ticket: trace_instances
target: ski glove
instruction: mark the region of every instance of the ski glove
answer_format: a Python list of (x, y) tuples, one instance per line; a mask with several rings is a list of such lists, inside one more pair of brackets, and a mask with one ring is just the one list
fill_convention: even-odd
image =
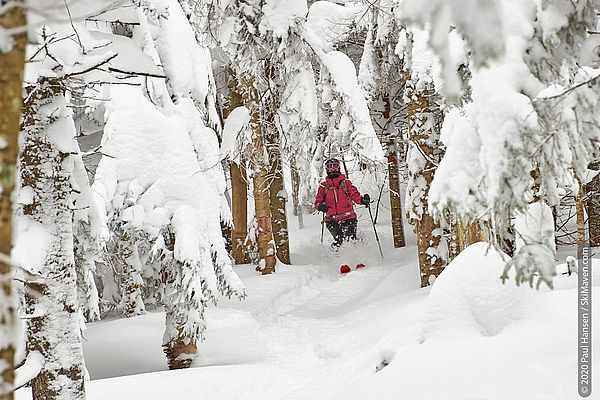
[(326, 203), (320, 203), (317, 208), (317, 210), (325, 213), (326, 212), (327, 212), (329, 207), (328, 207)]
[(367, 206), (369, 206), (370, 202), (370, 198), (369, 194), (364, 194), (361, 199), (361, 204)]

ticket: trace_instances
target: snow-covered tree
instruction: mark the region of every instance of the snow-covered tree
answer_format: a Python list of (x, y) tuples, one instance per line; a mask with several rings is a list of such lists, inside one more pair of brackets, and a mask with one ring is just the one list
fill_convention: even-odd
[[(531, 200), (534, 183), (529, 172), (537, 170), (539, 174), (539, 198), (552, 206), (558, 203), (557, 186), (573, 187), (574, 177), (583, 178), (588, 165), (598, 157), (598, 88), (595, 83), (599, 74), (593, 66), (595, 40), (586, 30), (595, 26), (595, 1), (554, 1), (512, 0), (469, 3), (458, 1), (432, 1), (424, 8), (419, 1), (408, 0), (401, 3), (404, 18), (428, 26), (431, 33), (429, 43), (442, 62), (452, 62), (452, 57), (443, 57), (452, 49), (447, 33), (452, 27), (465, 39), (470, 56), (472, 100), (444, 122), (453, 125), (444, 139), (448, 151), (441, 163), (431, 191), (431, 209), (439, 217), (449, 208), (464, 223), (483, 217), (490, 221), (492, 243), (500, 247), (515, 215), (525, 210)], [(555, 273), (552, 248), (536, 247), (541, 243), (531, 243), (531, 251), (539, 256), (535, 266), (518, 262), (520, 251), (527, 258), (528, 246), (522, 246), (513, 264), (517, 268), (517, 283), (538, 281), (550, 285)], [(456, 81), (456, 69), (443, 66), (442, 73), (446, 83)], [(457, 90), (447, 90), (447, 96), (457, 95)], [(450, 89), (458, 85), (446, 85)]]
[(57, 31), (44, 25), (36, 37), (38, 47), (31, 57), (30, 77), (26, 79), (26, 93), (22, 123), (22, 145), (18, 166), (19, 178), (15, 235), (16, 241), (12, 254), (16, 264), (20, 266), (19, 275), (24, 287), (23, 297), (27, 326), (27, 357), (37, 355), (43, 359), (43, 364), (31, 383), (34, 399), (71, 399), (84, 398), (84, 365), (81, 345), (80, 328), (84, 316), (90, 320), (99, 319), (98, 295), (92, 274), (106, 233), (103, 219), (97, 212), (77, 141), (72, 113), (68, 106), (66, 93), (72, 85), (115, 58), (115, 54), (106, 48), (99, 54), (86, 53), (84, 47), (85, 37), (81, 31), (80, 41), (64, 41), (74, 27), (57, 26)]
[[(138, 12), (139, 24), (132, 29), (133, 39), (146, 54), (137, 54), (141, 60), (153, 60), (153, 69), (160, 65), (166, 79), (159, 78), (161, 73), (144, 74), (132, 81), (140, 86), (111, 86), (101, 147), (106, 156), (101, 159), (96, 172), (94, 187), (112, 228), (115, 248), (123, 250), (118, 258), (127, 272), (122, 282), (121, 308), (131, 314), (143, 312), (145, 298), (161, 301), (166, 311), (166, 328), (162, 344), (171, 368), (188, 367), (194, 358), (205, 327), (204, 310), (209, 303), (216, 303), (217, 295), (244, 297), (244, 287), (232, 269), (221, 232), (220, 222), (231, 218), (225, 195), (225, 179), (221, 165), (217, 135), (211, 127), (217, 123), (214, 99), (214, 83), (210, 67), (211, 59), (208, 50), (198, 44), (185, 14), (177, 0), (167, 1), (168, 16), (164, 18), (157, 12)], [(158, 2), (146, 4), (157, 10)]]
[[(32, 381), (33, 399), (81, 399), (85, 397), (83, 384), (84, 370), (80, 331), (80, 318), (76, 284), (77, 280), (73, 248), (73, 216), (74, 190), (81, 185), (74, 173), (76, 164), (81, 162), (76, 142), (73, 122), (64, 97), (66, 87), (63, 77), (47, 77), (41, 76), (34, 85), (28, 87), (23, 120), (23, 144), (19, 160), (20, 188), (15, 247), (12, 255), (23, 270), (25, 306), (27, 318), (27, 349), (29, 353), (37, 352), (44, 357), (44, 367)], [(88, 180), (85, 174), (77, 178)]]
[[(250, 123), (254, 133), (252, 165), (248, 170), (254, 182), (255, 213), (258, 223), (258, 240), (262, 271), (268, 263), (270, 270), (275, 260), (272, 235), (273, 225), (267, 212), (268, 196), (273, 204), (282, 191), (274, 187), (269, 196), (270, 187), (267, 173), (265, 181), (262, 175), (268, 168), (260, 163), (270, 162), (272, 167), (277, 165), (278, 152), (269, 152), (277, 144), (285, 161), (293, 158), (303, 185), (299, 192), (302, 199), (312, 198), (319, 180), (324, 157), (350, 155), (359, 163), (370, 165), (381, 163), (383, 154), (372, 126), (364, 93), (359, 85), (354, 65), (346, 55), (333, 49), (330, 43), (315, 30), (321, 25), (309, 23), (311, 19), (323, 20), (328, 16), (318, 11), (321, 6), (334, 5), (328, 2), (315, 2), (309, 11), (305, 0), (289, 2), (272, 0), (267, 2), (255, 1), (220, 2), (207, 13), (200, 12), (206, 9), (199, 5), (189, 7), (195, 14), (197, 33), (209, 32), (214, 34), (206, 39), (224, 49), (229, 57), (229, 65), (236, 73), (245, 102), (253, 117)], [(271, 213), (284, 207), (271, 204)], [(212, 25), (214, 28), (198, 31), (199, 27)], [(267, 140), (267, 157), (261, 148)], [(273, 109), (279, 110), (275, 116), (268, 113)], [(313, 7), (317, 15), (311, 18)]]

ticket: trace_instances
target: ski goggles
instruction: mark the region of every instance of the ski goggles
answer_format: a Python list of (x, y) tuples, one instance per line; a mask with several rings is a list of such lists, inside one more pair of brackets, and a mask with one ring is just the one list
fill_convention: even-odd
[(327, 171), (339, 171), (340, 169), (340, 163), (337, 161), (329, 161), (326, 163), (326, 167)]

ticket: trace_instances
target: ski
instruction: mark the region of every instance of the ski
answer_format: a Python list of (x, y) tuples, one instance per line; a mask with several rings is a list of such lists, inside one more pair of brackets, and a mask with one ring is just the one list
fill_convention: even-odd
[[(342, 264), (340, 268), (340, 273), (342, 274), (346, 274), (352, 271), (349, 265), (345, 264)], [(355, 268), (356, 270), (361, 269), (365, 267), (365, 264), (361, 263), (358, 263)]]

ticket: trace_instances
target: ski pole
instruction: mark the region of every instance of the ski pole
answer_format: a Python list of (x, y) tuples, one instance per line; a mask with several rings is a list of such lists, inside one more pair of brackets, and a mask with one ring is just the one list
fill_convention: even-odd
[(324, 227), (324, 221), (325, 213), (323, 213), (322, 221), (321, 225), (322, 224), (321, 235), (321, 239), (320, 241), (322, 245), (323, 243)]
[(370, 205), (368, 205), (366, 206), (369, 212), (370, 217), (373, 227), (376, 239), (380, 253), (382, 258), (384, 258), (384, 257), (380, 243), (374, 221), (372, 213), (370, 207)]

